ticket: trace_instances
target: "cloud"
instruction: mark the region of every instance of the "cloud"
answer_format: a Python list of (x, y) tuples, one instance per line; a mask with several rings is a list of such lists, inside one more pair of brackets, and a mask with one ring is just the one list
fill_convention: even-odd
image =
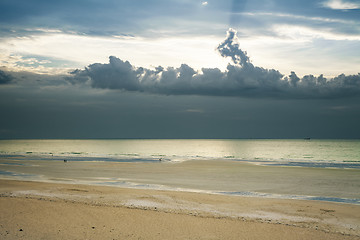
[(322, 4), (324, 7), (333, 9), (338, 10), (345, 10), (356, 9), (360, 9), (360, 5), (359, 3), (355, 3), (347, 1), (339, 0), (327, 0), (329, 1), (324, 1)]
[(230, 28), (228, 32), (227, 33), (227, 37), (224, 42), (221, 43), (217, 48), (222, 57), (231, 57), (232, 60), (234, 64), (239, 64), (242, 66), (249, 64), (250, 60), (248, 56), (247, 57), (247, 53), (241, 50), (238, 43), (238, 39), (236, 35), (237, 32), (233, 29)]
[(12, 82), (13, 77), (10, 75), (1, 70), (0, 71), (0, 84), (6, 84), (10, 82), (11, 80)]
[(141, 68), (135, 71), (131, 64), (127, 61), (123, 61), (115, 57), (111, 56), (109, 58), (109, 64), (93, 64), (86, 68), (86, 74), (85, 73), (82, 75), (86, 75), (92, 79), (92, 85), (94, 88), (115, 89), (122, 89), (130, 91), (140, 90), (139, 83), (139, 77), (140, 77), (138, 73), (142, 72)]
[(315, 28), (303, 27), (305, 26), (291, 25), (280, 24), (278, 25), (274, 25), (272, 29), (274, 33), (281, 37), (290, 39), (294, 41), (312, 41), (315, 39), (322, 39), (340, 41), (350, 40), (351, 41), (360, 41), (360, 34), (357, 33), (355, 34), (338, 33), (327, 30), (320, 30)]
[(222, 57), (230, 57), (233, 63), (228, 65), (226, 70), (222, 71), (217, 68), (202, 68), (201, 71), (196, 71), (186, 64), (182, 64), (179, 68), (168, 67), (167, 70), (160, 66), (153, 70), (141, 67), (135, 67), (130, 62), (122, 60), (113, 56), (109, 57), (109, 63), (105, 64), (96, 63), (90, 65), (82, 70), (77, 69), (66, 79), (73, 84), (81, 84), (88, 83), (94, 88), (113, 89), (171, 95), (197, 95), (220, 96), (259, 97), (290, 98), (336, 98), (360, 95), (360, 74), (347, 76), (343, 74), (331, 79), (327, 79), (321, 75), (317, 77), (312, 75), (307, 75), (301, 78), (294, 72), (287, 76), (285, 76), (275, 69), (267, 69), (260, 67), (254, 66), (251, 62), (245, 51), (241, 50), (237, 39), (235, 30), (229, 29), (227, 37), (217, 48)]

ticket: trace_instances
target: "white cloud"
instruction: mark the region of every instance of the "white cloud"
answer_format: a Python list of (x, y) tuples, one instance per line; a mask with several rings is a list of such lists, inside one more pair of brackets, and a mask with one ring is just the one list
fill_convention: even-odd
[(350, 20), (347, 20), (335, 18), (320, 17), (318, 16), (314, 17), (301, 15), (290, 14), (288, 13), (268, 12), (245, 12), (243, 13), (237, 13), (240, 15), (250, 16), (257, 17), (266, 16), (282, 18), (286, 18), (302, 20), (318, 22), (331, 23), (335, 23), (352, 24), (356, 24), (358, 23)]
[(340, 0), (329, 0), (324, 2), (321, 4), (325, 7), (338, 10), (345, 10), (356, 9), (360, 9), (360, 3), (356, 3)]
[(0, 56), (0, 65), (9, 71), (25, 71), (38, 74), (48, 74), (55, 75), (68, 73), (71, 68), (66, 68), (62, 66), (56, 67), (50, 67), (46, 65), (53, 63), (51, 60), (40, 60), (34, 57), (25, 57), (18, 54), (14, 54), (10, 52), (4, 51)]
[(360, 41), (360, 35), (349, 35), (330, 32), (332, 31), (314, 29), (309, 27), (289, 25), (274, 25), (273, 30), (278, 36), (287, 38), (292, 39), (292, 41), (304, 42), (319, 38), (330, 40), (340, 40), (338, 41), (345, 40)]
[(207, 3), (209, 2), (205, 1), (203, 3), (202, 1), (202, 6), (205, 6), (209, 4)]

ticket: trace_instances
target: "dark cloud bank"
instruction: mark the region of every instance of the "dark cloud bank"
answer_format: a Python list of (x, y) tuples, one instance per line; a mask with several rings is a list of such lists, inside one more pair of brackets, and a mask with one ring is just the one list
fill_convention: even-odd
[(124, 61), (116, 57), (110, 56), (108, 64), (95, 63), (90, 65), (83, 70), (78, 69), (70, 73), (72, 75), (66, 79), (73, 84), (82, 84), (89, 83), (93, 88), (114, 89), (170, 95), (197, 95), (220, 96), (263, 97), (288, 98), (339, 98), (360, 95), (360, 73), (356, 75), (347, 75), (342, 74), (334, 78), (327, 79), (321, 75), (317, 77), (312, 75), (306, 75), (300, 79), (293, 71), (289, 76), (285, 76), (278, 71), (273, 69), (266, 69), (252, 65), (246, 52), (241, 50), (238, 43), (235, 30), (229, 29), (226, 39), (217, 48), (218, 52), (224, 57), (230, 57), (233, 63), (228, 65), (224, 72), (217, 68), (202, 68), (201, 72), (197, 72), (187, 64), (183, 64), (178, 68), (169, 67), (166, 69), (160, 66), (153, 70), (145, 68), (132, 66), (128, 61)]
[(8, 74), (3, 71), (0, 70), (0, 84), (5, 84), (10, 82), (13, 78), (12, 76)]

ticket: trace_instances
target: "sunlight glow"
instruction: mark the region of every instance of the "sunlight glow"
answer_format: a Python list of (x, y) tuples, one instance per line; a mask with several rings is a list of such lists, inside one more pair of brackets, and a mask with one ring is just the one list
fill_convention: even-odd
[[(35, 34), (28, 37), (16, 37), (5, 40), (1, 49), (0, 60), (0, 65), (14, 71), (29, 71), (35, 73), (57, 74), (69, 72), (71, 69), (82, 68), (94, 63), (108, 63), (109, 56), (115, 56), (125, 61), (129, 61), (133, 66), (153, 69), (159, 65), (165, 68), (170, 67), (177, 68), (186, 63), (196, 71), (201, 71), (202, 68), (218, 68), (222, 71), (225, 71), (230, 59), (222, 58), (215, 48), (223, 41), (223, 37), (207, 36), (170, 36), (158, 38), (149, 38), (134, 36), (126, 36), (120, 35), (104, 37), (81, 35), (54, 30), (40, 29), (43, 33), (39, 35)], [(350, 74), (357, 74), (352, 69), (357, 69), (358, 63), (355, 58), (350, 62), (342, 62), (338, 50), (336, 58), (333, 53), (315, 47), (314, 42), (319, 41), (337, 41), (339, 45), (343, 42), (353, 41), (355, 45), (360, 41), (360, 35), (349, 35), (334, 33), (325, 29), (320, 30), (308, 27), (280, 24), (282, 25), (274, 25), (270, 30), (275, 34), (266, 36), (257, 35), (250, 29), (242, 29), (239, 38), (240, 48), (247, 52), (252, 63), (256, 66), (278, 70), (285, 75), (294, 70), (300, 76), (310, 73), (314, 74), (337, 75), (339, 71)], [(319, 57), (306, 58), (308, 54)], [(309, 51), (296, 51), (305, 48)], [(347, 56), (348, 61), (353, 56)]]
[(37, 66), (25, 66), (29, 59), (25, 60), (22, 56), (39, 56), (58, 59), (65, 61), (70, 60), (75, 63), (74, 68), (81, 68), (93, 63), (107, 63), (109, 56), (115, 56), (121, 59), (130, 61), (134, 66), (152, 68), (160, 65), (164, 67), (180, 67), (181, 64), (185, 63), (199, 71), (202, 67), (211, 68), (219, 68), (224, 70), (227, 66), (228, 60), (222, 58), (215, 50), (216, 47), (222, 39), (218, 38), (196, 37), (171, 37), (156, 39), (150, 39), (138, 37), (119, 36), (107, 37), (99, 37), (59, 33), (50, 33), (24, 38), (10, 38), (5, 42), (6, 52), (2, 52), (0, 59), (0, 64), (12, 69), (24, 70), (26, 69), (33, 72), (43, 72), (44, 64), (49, 62), (37, 60)]

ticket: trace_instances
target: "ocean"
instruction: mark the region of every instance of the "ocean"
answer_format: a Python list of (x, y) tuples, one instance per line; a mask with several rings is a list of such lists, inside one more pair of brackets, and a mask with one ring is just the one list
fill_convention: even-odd
[(98, 185), (165, 190), (198, 192), (203, 193), (272, 198), (298, 199), (328, 201), (352, 204), (360, 204), (360, 140), (247, 140), (207, 139), (166, 139), (160, 140), (156, 139), (137, 140), (0, 140), (0, 178), (5, 179)]

